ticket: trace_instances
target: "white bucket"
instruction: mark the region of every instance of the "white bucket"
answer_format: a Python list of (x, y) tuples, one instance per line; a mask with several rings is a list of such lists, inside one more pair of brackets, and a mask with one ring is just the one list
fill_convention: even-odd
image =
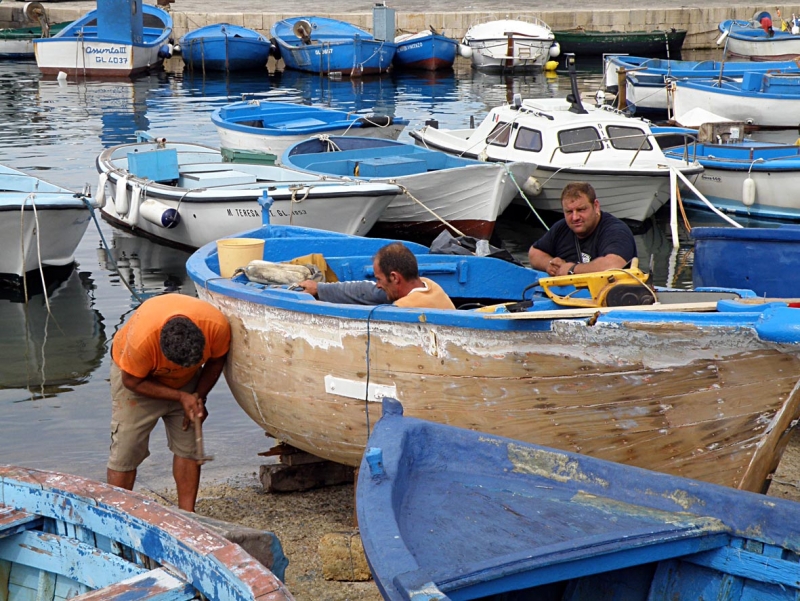
[(220, 275), (229, 279), (238, 268), (247, 266), (250, 261), (263, 259), (264, 245), (264, 239), (242, 238), (229, 238), (217, 240), (217, 246), (220, 269)]

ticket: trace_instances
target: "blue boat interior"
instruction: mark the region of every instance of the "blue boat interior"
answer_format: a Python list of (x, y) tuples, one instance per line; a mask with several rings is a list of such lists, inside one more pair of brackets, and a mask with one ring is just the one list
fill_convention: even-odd
[(371, 178), (384, 178), (405, 176), (452, 168), (479, 164), (479, 162), (420, 147), (388, 140), (349, 137), (333, 137), (328, 140), (313, 139), (298, 143), (286, 151), (283, 159), (286, 164), (299, 169), (339, 176)]

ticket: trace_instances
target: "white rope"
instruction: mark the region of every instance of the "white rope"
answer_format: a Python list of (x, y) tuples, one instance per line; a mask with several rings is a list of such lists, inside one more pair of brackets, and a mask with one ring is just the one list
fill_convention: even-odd
[(429, 208), (412, 194), (406, 187), (394, 181), (389, 182), (397, 185), (403, 192), (407, 196), (414, 202), (415, 202), (441, 222), (460, 236), (465, 236), (465, 234)]

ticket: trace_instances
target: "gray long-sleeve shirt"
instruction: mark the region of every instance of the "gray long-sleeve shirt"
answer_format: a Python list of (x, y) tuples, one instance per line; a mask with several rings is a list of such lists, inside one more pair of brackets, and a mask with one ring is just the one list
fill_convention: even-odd
[(335, 303), (370, 305), (389, 304), (389, 301), (384, 291), (378, 288), (374, 282), (367, 280), (360, 281), (349, 281), (343, 282), (321, 283), (317, 284), (317, 296), (320, 301)]

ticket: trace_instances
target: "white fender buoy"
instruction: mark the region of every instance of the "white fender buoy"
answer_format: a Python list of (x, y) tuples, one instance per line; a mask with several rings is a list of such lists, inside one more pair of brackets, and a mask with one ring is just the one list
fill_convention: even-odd
[(130, 208), (126, 222), (133, 226), (137, 226), (139, 219), (139, 208), (141, 203), (142, 189), (140, 185), (135, 182), (132, 186), (132, 190), (130, 198)]
[(170, 229), (175, 227), (180, 223), (181, 219), (180, 215), (177, 209), (171, 207), (159, 201), (152, 199), (147, 199), (139, 206), (139, 213), (142, 218), (153, 224), (166, 229)]
[(473, 53), (473, 49), (469, 46), (464, 44), (459, 44), (458, 48), (458, 52), (461, 57), (466, 58), (471, 58)]
[(719, 37), (716, 41), (715, 44), (718, 46), (722, 44), (728, 36), (730, 32), (731, 31), (724, 31)]
[(756, 195), (756, 186), (755, 181), (749, 177), (743, 181), (742, 192), (743, 204), (748, 207), (752, 206), (754, 204)]
[(533, 196), (538, 196), (542, 190), (542, 186), (538, 179), (534, 176), (530, 176), (521, 186), (522, 190), (528, 195)]
[(560, 54), (560, 44), (557, 42), (553, 42), (553, 43), (550, 47), (549, 52), (549, 56), (552, 58), (557, 58)]
[(126, 176), (118, 179), (117, 182), (114, 203), (116, 213), (120, 216), (124, 216), (128, 213), (129, 209), (127, 186), (128, 179)]
[(99, 209), (105, 207), (106, 197), (106, 184), (108, 179), (108, 175), (106, 173), (102, 173), (99, 175), (97, 188), (95, 196), (95, 201)]
[(61, 82), (67, 80), (67, 73), (63, 72), (64, 71), (59, 71), (57, 75), (57, 81)]

